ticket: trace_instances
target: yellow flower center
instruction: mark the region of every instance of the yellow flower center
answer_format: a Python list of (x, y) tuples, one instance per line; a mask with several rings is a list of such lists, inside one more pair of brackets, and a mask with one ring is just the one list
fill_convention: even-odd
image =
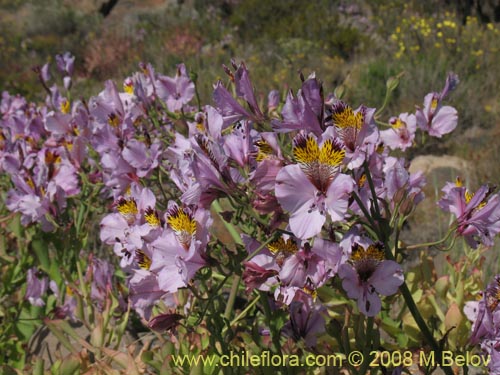
[(378, 243), (369, 246), (366, 250), (361, 246), (357, 244), (354, 245), (353, 248), (350, 261), (353, 265), (361, 281), (367, 281), (373, 274), (378, 267), (380, 263), (384, 260), (384, 253), (382, 249), (382, 245)]
[(123, 87), (124, 91), (129, 94), (133, 94), (134, 92), (134, 87), (133, 82), (124, 82)]
[(25, 178), (25, 181), (30, 188), (34, 190), (35, 190), (35, 185), (31, 177), (29, 176)]
[(335, 142), (330, 139), (326, 139), (320, 148), (315, 138), (311, 136), (307, 138), (299, 134), (294, 140), (293, 154), (301, 169), (318, 190), (325, 193), (336, 174), (345, 156), (345, 151), (339, 142)]
[(438, 105), (438, 99), (435, 97), (434, 96), (431, 102), (431, 110), (434, 112), (436, 109)]
[(275, 260), (277, 264), (281, 267), (284, 263), (285, 259), (294, 254), (298, 251), (298, 247), (296, 243), (290, 238), (285, 241), (281, 236), (277, 241), (272, 242), (267, 245), (268, 249), (275, 255)]
[(152, 260), (141, 250), (136, 250), (136, 259), (138, 264), (140, 268), (147, 270), (149, 270), (152, 263)]
[(366, 250), (362, 247), (358, 245), (353, 250), (351, 257), (352, 262), (356, 262), (369, 259), (373, 260), (380, 261), (384, 260), (384, 253), (380, 246), (371, 244)]
[(129, 199), (121, 198), (120, 199), (117, 206), (118, 213), (119, 212), (128, 222), (133, 221), (138, 212), (136, 201), (132, 198)]
[(175, 207), (169, 211), (167, 217), (167, 221), (168, 225), (172, 228), (175, 233), (177, 238), (181, 244), (185, 249), (189, 248), (191, 241), (193, 237), (196, 233), (197, 227), (197, 223), (190, 214), (187, 213), (183, 210), (177, 207)]
[(154, 208), (148, 207), (145, 212), (144, 218), (149, 225), (156, 228), (160, 226), (161, 223), (159, 218), (158, 214)]
[(353, 128), (359, 130), (363, 127), (364, 119), (363, 113), (359, 112), (355, 114), (351, 107), (345, 105), (340, 108), (340, 110), (336, 111), (332, 114), (332, 119), (335, 125), (336, 126), (341, 129), (349, 128)]
[(68, 114), (70, 111), (71, 107), (70, 102), (66, 99), (64, 99), (60, 104), (60, 109), (63, 114)]
[(116, 114), (114, 113), (112, 113), (108, 115), (108, 124), (113, 127), (118, 127), (119, 123), (120, 125), (120, 120)]
[(258, 162), (263, 161), (263, 160), (268, 158), (273, 152), (272, 148), (266, 140), (262, 139), (261, 139), (257, 141), (256, 140), (255, 145), (258, 149), (256, 159)]
[(395, 129), (400, 129), (402, 127), (406, 127), (406, 123), (401, 120), (402, 119), (397, 118), (394, 122), (391, 123), (391, 126)]
[(280, 253), (284, 253), (288, 255), (292, 255), (298, 251), (298, 248), (295, 242), (291, 239), (290, 238), (285, 241), (281, 236), (277, 241), (272, 242), (267, 246), (270, 251), (275, 254)]
[(56, 153), (50, 152), (52, 151), (47, 150), (45, 153), (45, 163), (48, 164), (57, 164), (61, 162), (61, 157)]

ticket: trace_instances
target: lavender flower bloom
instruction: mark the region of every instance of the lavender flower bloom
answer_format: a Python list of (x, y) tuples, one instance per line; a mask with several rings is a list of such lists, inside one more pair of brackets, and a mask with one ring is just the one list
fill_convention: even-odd
[(251, 119), (252, 117), (249, 112), (244, 109), (233, 97), (229, 92), (223, 85), (221, 81), (218, 81), (214, 87), (213, 95), (213, 99), (219, 112), (222, 114), (224, 121), (224, 127), (243, 119)]
[[(242, 277), (245, 283), (247, 293), (254, 289), (257, 289), (263, 291), (270, 291), (272, 287), (278, 285), (278, 280), (276, 276), (278, 275), (280, 266), (277, 263), (274, 255), (268, 248), (264, 248), (249, 260), (243, 263), (245, 268)], [(242, 239), (249, 254), (254, 253), (260, 245), (256, 240), (246, 235), (242, 235)]]
[(416, 118), (414, 114), (403, 113), (396, 117), (392, 117), (389, 121), (391, 128), (380, 132), (381, 139), (391, 150), (400, 149), (403, 151), (412, 146), (412, 143), (415, 137), (416, 127)]
[(486, 288), (480, 301), (469, 302), (466, 304), (467, 310), (464, 308), (467, 317), (473, 322), (470, 343), (473, 345), (480, 344), (482, 349), (485, 354), (490, 356), (490, 360), (488, 366), (491, 374), (500, 374), (500, 308), (499, 304), (500, 298), (500, 275), (496, 275), (493, 280)]
[(451, 213), (456, 216), (456, 233), (464, 238), (472, 248), (476, 248), (481, 243), (486, 246), (492, 246), (494, 237), (496, 234), (500, 233), (500, 196), (492, 193), (491, 189), (485, 185), (481, 186), (476, 193), (472, 194), (464, 187), (461, 180), (457, 179), (456, 183), (447, 183), (442, 190), (445, 194), (437, 204), (444, 210)]
[(283, 328), (283, 332), (297, 341), (303, 338), (307, 347), (313, 347), (316, 345), (318, 336), (325, 332), (325, 321), (324, 316), (326, 313), (326, 308), (318, 303), (314, 303), (312, 297), (308, 294), (300, 290), (297, 291), (293, 300), (290, 305), (290, 320)]
[(250, 80), (249, 73), (244, 63), (242, 62), (235, 71), (234, 78), (237, 96), (243, 98), (247, 103), (256, 120), (263, 120), (264, 116), (259, 108), (255, 95), (252, 84)]
[(302, 87), (298, 92), (295, 98), (290, 90), (288, 94), (282, 110), (283, 121), (273, 120), (272, 123), (273, 127), (276, 132), (287, 132), (295, 130), (303, 130), (314, 133), (316, 136), (320, 136), (324, 131), (323, 116), (323, 110), (322, 87), (313, 74), (303, 83)]
[(268, 102), (267, 107), (268, 113), (271, 113), (277, 109), (279, 105), (280, 101), (280, 94), (278, 90), (273, 90), (269, 92), (268, 97)]
[(70, 52), (66, 52), (62, 55), (56, 55), (56, 57), (55, 57), (58, 70), (63, 74), (71, 76), (73, 74), (75, 57)]
[(386, 191), (386, 197), (389, 201), (390, 208), (393, 208), (405, 199), (407, 203), (401, 205), (400, 209), (404, 211), (403, 215), (408, 215), (412, 208), (414, 207), (424, 199), (424, 195), (422, 189), (426, 182), (424, 174), (421, 172), (410, 174), (408, 171), (403, 158), (398, 159), (393, 157), (387, 157), (385, 160), (385, 164), (383, 169), (385, 177), (384, 184)]
[(291, 213), (290, 227), (295, 236), (301, 239), (309, 238), (319, 233), (326, 220), (327, 212), (333, 221), (342, 220), (347, 209), (349, 195), (353, 190), (354, 182), (349, 176), (339, 173), (339, 168), (343, 160), (345, 153), (338, 141), (329, 136), (326, 131), (321, 144), (312, 133), (307, 137), (301, 133), (294, 138), (294, 155), (299, 164), (290, 165), (281, 169), (276, 178), (275, 194), (282, 207)]
[(198, 270), (206, 264), (204, 257), (205, 248), (208, 242), (209, 236), (208, 228), (211, 224), (211, 219), (209, 213), (203, 209), (199, 209), (194, 212), (190, 209), (186, 207), (182, 208), (178, 206), (174, 202), (170, 202), (165, 221), (169, 227), (151, 244), (152, 250), (152, 258), (150, 270), (154, 272), (158, 275), (158, 281), (160, 289), (170, 292), (174, 292), (178, 289), (186, 286)]
[(279, 273), (279, 278), (286, 286), (293, 286), (301, 288), (307, 288), (307, 290), (315, 290), (325, 282), (328, 274), (324, 259), (323, 259), (312, 251), (310, 246), (307, 242), (300, 249), (285, 259)]
[(38, 270), (34, 268), (30, 268), (27, 272), (27, 285), (25, 297), (32, 305), (41, 307), (45, 305), (45, 301), (43, 299), (47, 291), (49, 284), (48, 277), (38, 277)]
[(188, 75), (184, 64), (179, 64), (177, 68), (176, 76), (173, 78), (166, 76), (158, 76), (155, 84), (157, 91), (158, 97), (165, 102), (169, 111), (173, 112), (177, 112), (195, 96), (195, 86)]
[(114, 246), (114, 251), (116, 255), (122, 258), (121, 263), (122, 268), (126, 268), (134, 264), (135, 259), (133, 255), (138, 251), (142, 250), (146, 243), (150, 243), (158, 237), (161, 231), (160, 227), (161, 223), (158, 213), (155, 209), (156, 199), (153, 193), (147, 188), (142, 189), (139, 185), (133, 184), (131, 188), (131, 195), (119, 198), (116, 205), (118, 213), (113, 213), (108, 215), (103, 218), (100, 224), (101, 229), (100, 234), (101, 241), (107, 244)]
[(105, 260), (93, 258), (90, 262), (88, 266), (87, 273), (87, 278), (91, 283), (91, 299), (101, 307), (103, 306), (106, 297), (108, 293), (111, 289), (112, 283), (112, 277), (114, 273), (113, 267), (110, 263)]
[(122, 154), (123, 159), (135, 169), (135, 174), (140, 178), (147, 177), (154, 169), (158, 167), (162, 152), (161, 148), (161, 144), (159, 140), (155, 140), (152, 144), (148, 145), (135, 139), (131, 139), (123, 149)]
[(138, 314), (143, 318), (147, 320), (150, 319), (153, 306), (162, 300), (166, 306), (175, 306), (174, 296), (166, 291), (160, 288), (158, 284), (158, 276), (148, 270), (142, 268), (137, 270), (134, 270), (133, 275), (129, 282), (129, 289), (130, 293), (129, 298), (131, 305)]
[(351, 107), (338, 99), (332, 106), (331, 111), (332, 122), (338, 135), (344, 144), (346, 152), (346, 160), (350, 169), (357, 168), (375, 152), (380, 136), (378, 129), (373, 120), (373, 116), (375, 112), (375, 108), (368, 108), (364, 106), (360, 106), (357, 110), (353, 111)]
[(399, 264), (390, 260), (384, 260), (384, 254), (379, 244), (374, 244), (365, 249), (356, 243), (353, 247), (351, 256), (349, 262), (340, 266), (338, 273), (342, 280), (342, 285), (349, 298), (352, 298), (357, 300), (359, 310), (366, 316), (374, 316), (378, 314), (381, 309), (381, 300), (377, 293), (387, 296), (396, 293), (399, 287), (404, 281), (403, 270)]
[(450, 91), (454, 90), (459, 81), (457, 75), (450, 73), (447, 78), (445, 86), (440, 94), (435, 92), (427, 94), (424, 99), (424, 108), (422, 109), (418, 108), (416, 114), (417, 124), (422, 130), (427, 131), (429, 135), (441, 138), (442, 136), (451, 132), (456, 128), (458, 120), (458, 115), (456, 109), (450, 106), (442, 106), (441, 102)]

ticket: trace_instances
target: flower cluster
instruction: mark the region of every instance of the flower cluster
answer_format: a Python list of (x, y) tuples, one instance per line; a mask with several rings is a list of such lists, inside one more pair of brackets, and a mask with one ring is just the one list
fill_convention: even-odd
[[(458, 122), (457, 110), (443, 103), (458, 83), (457, 75), (450, 73), (441, 92), (429, 92), (414, 113), (405, 112), (381, 122), (380, 111), (361, 105), (355, 108), (332, 94), (325, 94), (322, 83), (312, 74), (302, 78), (300, 90), (287, 92), (282, 103), (278, 91), (269, 92), (266, 106), (255, 92), (245, 63), (223, 66), (233, 91), (221, 81), (214, 84), (213, 105), (191, 105), (197, 90), (184, 65), (179, 65), (173, 78), (156, 73), (150, 64), (140, 64), (140, 71), (125, 79), (122, 90), (109, 80), (102, 92), (87, 101), (71, 101), (70, 93), (73, 58), (66, 54), (56, 59), (67, 95), (63, 96), (55, 85), (49, 88), (49, 66), (37, 70), (48, 95), (45, 106), (39, 107), (4, 92), (1, 104), (1, 169), (11, 176), (12, 187), (7, 196), (7, 208), (21, 214), (23, 224), (40, 223), (43, 231), (55, 231), (64, 221), (65, 209), (77, 198), (86, 200), (90, 183), (112, 211), (100, 219), (100, 242), (113, 247), (113, 253), (127, 277), (129, 303), (153, 330), (171, 329), (195, 310), (197, 303), (207, 303), (199, 318), (200, 323), (216, 297), (205, 298), (220, 278), (219, 290), (232, 275), (236, 281), (230, 293), (237, 293), (241, 275), (248, 296), (257, 290), (271, 300), (271, 308), (288, 311), (288, 322), (281, 327), (281, 332), (294, 340), (304, 339), (308, 347), (316, 346), (320, 335), (326, 331), (329, 307), (322, 299), (322, 291), (333, 288), (348, 311), (363, 314), (371, 325), (376, 314), (390, 315), (393, 297), (400, 289), (408, 294), (401, 262), (404, 245), (397, 240), (404, 222), (424, 197), (425, 178), (421, 172), (409, 173), (409, 162), (398, 155), (418, 143), (417, 131), (439, 138), (456, 129)], [(500, 197), (485, 185), (472, 195), (459, 181), (445, 185), (439, 207), (457, 217), (449, 232), (463, 237), (471, 247), (492, 246), (494, 236), (500, 232)], [(109, 263), (93, 259), (86, 275), (92, 283), (89, 296), (99, 307), (107, 297), (112, 273)], [(33, 270), (28, 273), (29, 290), (25, 298), (40, 307), (50, 282)], [(475, 343), (484, 339), (494, 323), (486, 322), (485, 304), (498, 295), (487, 289), (474, 330)], [(234, 246), (215, 238), (215, 225), (230, 227)], [(70, 317), (75, 301), (68, 292), (60, 311)], [(53, 293), (58, 295), (57, 286), (50, 284)], [(228, 298), (229, 308), (235, 297)]]

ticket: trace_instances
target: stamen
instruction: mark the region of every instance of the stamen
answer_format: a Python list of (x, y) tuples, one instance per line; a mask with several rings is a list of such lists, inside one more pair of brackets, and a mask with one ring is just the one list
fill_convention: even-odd
[(336, 126), (341, 129), (351, 128), (359, 130), (362, 128), (364, 121), (364, 117), (362, 112), (360, 111), (355, 114), (351, 107), (342, 102), (339, 102), (334, 105), (332, 116), (332, 119), (335, 125)]
[(71, 108), (70, 101), (66, 99), (64, 99), (60, 104), (60, 109), (63, 114), (68, 114), (70, 112)]
[(340, 142), (336, 140), (326, 139), (320, 148), (315, 138), (311, 136), (306, 137), (300, 133), (294, 140), (294, 145), (293, 152), (295, 158), (300, 165), (301, 169), (308, 178), (323, 195), (327, 190), (345, 156), (345, 152)]
[(120, 125), (120, 120), (116, 114), (114, 113), (112, 113), (108, 115), (108, 124), (113, 127), (118, 127), (119, 123)]
[(135, 255), (136, 253), (136, 259), (138, 264), (142, 269), (149, 270), (152, 263), (152, 260), (141, 250), (136, 250)]
[(291, 239), (290, 238), (285, 241), (281, 236), (277, 241), (272, 242), (267, 246), (270, 251), (275, 254), (278, 253), (284, 253), (287, 255), (291, 255), (297, 252), (298, 248), (295, 242)]
[(258, 148), (256, 159), (258, 162), (262, 161), (267, 158), (273, 153), (273, 149), (272, 148), (266, 140), (262, 139), (261, 139), (257, 141), (253, 144)]
[(353, 265), (357, 272), (359, 277), (363, 281), (367, 281), (373, 274), (378, 267), (380, 263), (384, 260), (384, 253), (382, 249), (382, 244), (378, 243), (369, 246), (366, 250), (361, 246), (357, 244), (354, 244), (352, 252), (350, 261)]
[(188, 249), (191, 243), (192, 238), (196, 234), (197, 224), (190, 214), (179, 208), (180, 207), (175, 206), (174, 208), (170, 209), (167, 215), (167, 222), (174, 231), (178, 240), (185, 249)]
[(145, 212), (144, 217), (147, 223), (151, 226), (155, 228), (159, 227), (161, 223), (159, 218), (158, 214), (154, 208), (148, 207)]
[(133, 221), (135, 216), (138, 212), (137, 205), (134, 199), (134, 198), (127, 199), (123, 198), (119, 198), (121, 199), (118, 202), (117, 209), (120, 214), (129, 222)]
[(391, 121), (391, 126), (395, 129), (400, 129), (402, 127), (406, 127), (406, 123), (400, 119), (398, 118), (396, 119)]

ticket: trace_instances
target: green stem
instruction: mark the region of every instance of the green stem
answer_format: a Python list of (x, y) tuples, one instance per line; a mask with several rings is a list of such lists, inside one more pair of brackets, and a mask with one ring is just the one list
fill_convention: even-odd
[(451, 228), (445, 237), (439, 240), (432, 242), (423, 243), (419, 244), (411, 245), (405, 247), (406, 250), (410, 250), (417, 249), (425, 247), (429, 247), (439, 245), (446, 242), (454, 231), (454, 228)]
[[(405, 281), (401, 284), (400, 289), (406, 304), (419, 328), (423, 335), (426, 342), (430, 345), (432, 350), (437, 354), (438, 362), (442, 359), (442, 352), (441, 348), (431, 332), (428, 327), (420, 313), (411, 293)], [(385, 254), (387, 259), (395, 261), (395, 259), (387, 243), (384, 243), (385, 250)], [(445, 366), (441, 369), (448, 375), (453, 375), (453, 372), (450, 367)], [(395, 243), (396, 253), (398, 245)]]
[(224, 314), (224, 318), (228, 320), (229, 321), (233, 310), (234, 304), (238, 290), (240, 281), (241, 281), (241, 276), (239, 275), (235, 275), (233, 279), (233, 282), (231, 288), (229, 297), (226, 306)]
[(273, 236), (264, 242), (254, 251), (245, 258), (244, 261), (245, 262), (251, 259), (256, 255), (265, 247), (270, 243), (275, 240), (275, 236)]
[(362, 211), (365, 216), (365, 217), (369, 222), (370, 226), (372, 227), (373, 231), (377, 232), (377, 227), (370, 214), (359, 197), (356, 192), (353, 192), (353, 196), (359, 207)]
[[(239, 314), (229, 323), (229, 326), (233, 326), (235, 324), (245, 316), (250, 310), (260, 299), (260, 295), (257, 295), (257, 297), (253, 299), (251, 303)], [(222, 331), (222, 333), (226, 333), (225, 332), (228, 328), (226, 325)]]
[(360, 374), (364, 374), (367, 372), (370, 361), (371, 363), (370, 353), (372, 349), (372, 338), (374, 322), (374, 318), (373, 317), (369, 317), (367, 318), (365, 339), (366, 339), (364, 348), (363, 352), (364, 360), (358, 372)]

